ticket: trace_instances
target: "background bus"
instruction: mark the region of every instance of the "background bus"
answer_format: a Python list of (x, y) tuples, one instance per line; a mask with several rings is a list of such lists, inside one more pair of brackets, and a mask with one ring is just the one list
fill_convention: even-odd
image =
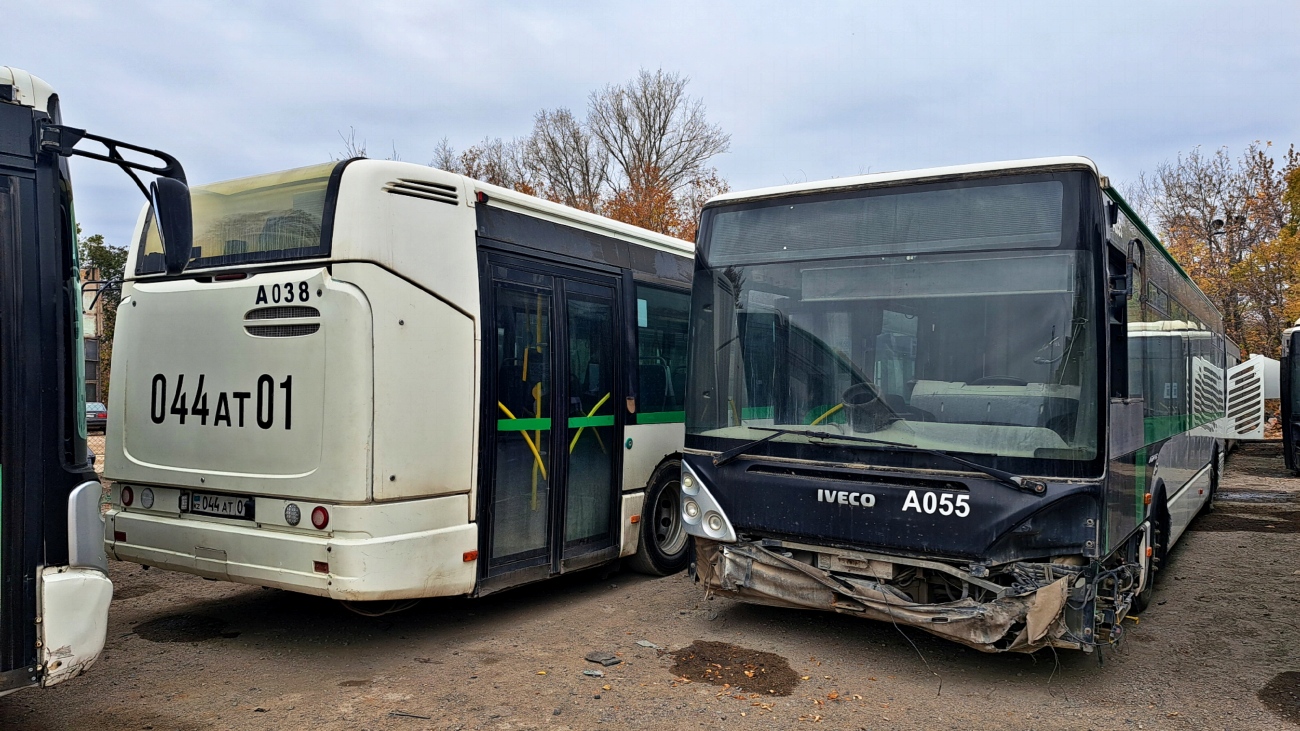
[(184, 273), (169, 275), (162, 266), (166, 251), (142, 213), (117, 320), (105, 476), (113, 481), (104, 539), (114, 558), (217, 578), (356, 601), (484, 593), (627, 557), (640, 569), (666, 574), (685, 566), (687, 539), (679, 519), (677, 452), (682, 442), (691, 244), (432, 168), (397, 162), (352, 160), (197, 187), (193, 190), (195, 249)]
[[(0, 67), (0, 696), (30, 685), (50, 686), (79, 675), (96, 661), (103, 647), (112, 592), (101, 536), (100, 503), (103, 491), (87, 457), (78, 255), (71, 186), (66, 157), (74, 154), (107, 161), (107, 156), (72, 148), (84, 138), (100, 142), (116, 155), (120, 148), (158, 157), (165, 165), (153, 167), (119, 158), (112, 161), (134, 176), (130, 169), (175, 176), (160, 209), (174, 210), (167, 195), (184, 195), (183, 171), (169, 156), (62, 126), (58, 95), (42, 80), (16, 68)], [(183, 249), (188, 232), (168, 223), (170, 238)]]
[(1225, 418), (1234, 403), (1262, 416), (1262, 401), (1247, 403), (1224, 385), (1256, 377), (1231, 368), (1220, 314), (1086, 158), (1055, 158), (866, 176), (725, 195), (710, 201), (702, 218), (692, 303), (692, 351), (682, 486), (684, 519), (697, 544), (697, 573), (708, 588), (754, 602), (822, 609), (916, 626), (985, 651), (1030, 651), (1047, 646), (1085, 649), (1119, 639), (1122, 617), (1149, 600), (1156, 570), (1192, 517), (1213, 498), (1227, 438), (1248, 424)]
[(1294, 326), (1283, 331), (1279, 374), (1280, 388), (1280, 419), (1282, 427), (1284, 460), (1287, 468), (1296, 474), (1300, 474), (1300, 418), (1300, 320)]

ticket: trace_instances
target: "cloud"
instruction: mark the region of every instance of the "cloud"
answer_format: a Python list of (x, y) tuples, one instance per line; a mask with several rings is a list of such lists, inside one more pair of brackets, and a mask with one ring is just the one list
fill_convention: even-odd
[[(395, 148), (405, 160), (424, 163), (444, 136), (460, 148), (484, 138), (523, 135), (539, 108), (584, 108), (591, 90), (629, 78), (641, 67), (676, 70), (692, 78), (691, 93), (704, 99), (712, 119), (732, 134), (732, 149), (716, 162), (736, 189), (884, 170), (1058, 154), (1086, 154), (1119, 181), (1198, 145), (1239, 149), (1255, 138), (1286, 144), (1300, 139), (1300, 101), (1283, 91), (1300, 87), (1300, 45), (1293, 41), (1300, 10), (1293, 2), (1020, 4), (700, 3), (550, 3), (310, 2), (265, 4), (225, 2), (93, 2), (27, 3), (6, 10), (6, 25), (25, 32), (7, 35), (2, 63), (27, 69), (49, 81), (62, 96), (66, 123), (167, 151), (179, 157), (196, 183), (316, 163), (341, 153), (339, 134), (353, 127), (375, 154)], [(74, 161), (78, 212), (84, 228), (125, 243), (143, 201), (128, 180), (104, 165)]]

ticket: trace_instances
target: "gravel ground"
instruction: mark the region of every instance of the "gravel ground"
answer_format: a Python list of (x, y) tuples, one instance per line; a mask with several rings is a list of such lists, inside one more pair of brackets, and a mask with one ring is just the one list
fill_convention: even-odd
[[(406, 612), (375, 619), (358, 616), (327, 600), (114, 563), (115, 594), (105, 655), (86, 676), (49, 690), (28, 690), (0, 699), (0, 729), (440, 729), (742, 728), (785, 729), (804, 723), (847, 729), (1293, 729), (1297, 661), (1300, 531), (1300, 481), (1283, 474), (1279, 447), (1268, 443), (1245, 446), (1231, 457), (1218, 510), (1199, 519), (1175, 549), (1151, 609), (1130, 625), (1125, 643), (1098, 656), (1074, 653), (992, 656), (894, 626), (841, 616), (710, 601), (683, 574), (655, 580), (624, 572), (603, 578), (594, 571), (481, 599), (429, 600)], [(785, 660), (799, 679), (788, 696), (683, 679), (672, 672), (685, 647), (719, 649), (731, 645), (738, 660), (725, 673), (764, 672)], [(583, 658), (590, 653), (612, 653), (622, 662), (606, 667)], [(1268, 685), (1264, 698), (1284, 707), (1274, 713), (1258, 695)]]

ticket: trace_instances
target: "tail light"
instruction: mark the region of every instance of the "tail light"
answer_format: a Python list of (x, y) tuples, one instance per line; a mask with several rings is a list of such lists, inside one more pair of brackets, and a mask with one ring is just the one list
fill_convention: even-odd
[(326, 508), (322, 506), (316, 506), (311, 513), (311, 518), (313, 526), (317, 529), (323, 529), (328, 525), (330, 516)]
[(122, 486), (120, 493), (121, 501), (123, 506), (128, 507), (132, 505), (134, 500), (134, 494), (132, 488), (129, 486)]

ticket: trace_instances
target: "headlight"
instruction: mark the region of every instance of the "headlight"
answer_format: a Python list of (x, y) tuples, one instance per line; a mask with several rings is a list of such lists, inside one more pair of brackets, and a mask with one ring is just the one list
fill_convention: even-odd
[(687, 473), (682, 475), (681, 484), (683, 489), (692, 495), (696, 484), (693, 475)]
[(713, 532), (718, 533), (722, 532), (724, 528), (724, 522), (720, 514), (715, 512), (710, 512), (706, 517), (705, 521), (708, 529)]
[(700, 509), (698, 503), (693, 500), (688, 499), (684, 501), (683, 510), (686, 517), (691, 518), (697, 518), (700, 513)]

